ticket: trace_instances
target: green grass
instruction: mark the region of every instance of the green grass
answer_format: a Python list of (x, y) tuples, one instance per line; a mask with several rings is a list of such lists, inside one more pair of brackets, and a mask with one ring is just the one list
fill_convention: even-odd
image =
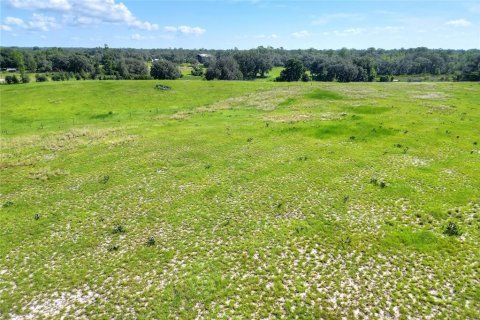
[(320, 89), (318, 89), (314, 91), (307, 94), (306, 97), (311, 99), (326, 100), (341, 100), (342, 98), (342, 96), (334, 92), (333, 92), (326, 90)]
[[(233, 82), (177, 81), (78, 81), (0, 86), (0, 130), (0, 318), (58, 318), (62, 317), (163, 319), (222, 318), (327, 318), (416, 318), (479, 319), (480, 201), (480, 87), (478, 83), (277, 83), (269, 81)], [(461, 236), (449, 236), (443, 233), (451, 221), (461, 229)], [(172, 90), (154, 90), (155, 84), (167, 84)]]

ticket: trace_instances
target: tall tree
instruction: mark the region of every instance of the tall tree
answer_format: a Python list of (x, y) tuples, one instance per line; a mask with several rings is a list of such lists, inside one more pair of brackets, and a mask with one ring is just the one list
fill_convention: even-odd
[(208, 80), (218, 79), (221, 80), (242, 80), (243, 76), (238, 64), (235, 59), (231, 56), (223, 56), (218, 59), (208, 67), (205, 78)]
[(155, 61), (152, 65), (150, 72), (150, 75), (155, 79), (169, 79), (171, 80), (180, 78), (181, 74), (180, 71), (177, 66), (172, 62), (165, 60), (161, 60), (159, 61)]
[(275, 80), (280, 81), (285, 81), (290, 82), (295, 81), (299, 81), (304, 73), (305, 73), (305, 69), (304, 66), (301, 61), (300, 61), (296, 59), (291, 59), (286, 62), (284, 71), (282, 69), (280, 76)]

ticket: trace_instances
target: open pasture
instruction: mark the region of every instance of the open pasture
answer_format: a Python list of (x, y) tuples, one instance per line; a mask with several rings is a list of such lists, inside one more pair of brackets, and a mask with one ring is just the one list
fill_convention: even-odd
[[(307, 319), (372, 318), (479, 319), (480, 313), (480, 85), (476, 83), (307, 83), (168, 81), (81, 81), (0, 86), (1, 102), (0, 207), (0, 318), (26, 319), (41, 318), (110, 318), (115, 314), (118, 319), (257, 319), (266, 318)], [(172, 87), (170, 91), (154, 89), (158, 83)]]

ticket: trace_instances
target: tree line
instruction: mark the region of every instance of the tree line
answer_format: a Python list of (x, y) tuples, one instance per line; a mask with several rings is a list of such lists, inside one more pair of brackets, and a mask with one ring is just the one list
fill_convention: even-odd
[[(303, 50), (287, 50), (282, 48), (262, 47), (248, 50), (166, 49), (122, 49), (110, 48), (106, 45), (98, 48), (27, 48), (5, 47), (0, 48), (0, 69), (15, 68), (21, 75), (15, 82), (29, 82), (28, 73), (36, 73), (36, 81), (49, 80), (44, 74), (48, 74), (52, 80), (85, 79), (115, 80), (130, 79), (176, 79), (181, 77), (178, 64), (189, 64), (192, 68), (192, 75), (201, 76), (208, 80), (248, 80), (265, 77), (273, 67), (285, 67), (277, 81), (335, 81), (342, 82), (365, 81), (388, 81), (394, 76), (404, 75), (413, 76), (425, 75), (440, 76), (445, 80), (466, 81), (480, 81), (480, 49), (456, 50), (420, 48), (387, 50), (371, 48), (363, 50), (352, 49), (326, 50), (307, 49)], [(202, 59), (197, 55), (202, 53)]]

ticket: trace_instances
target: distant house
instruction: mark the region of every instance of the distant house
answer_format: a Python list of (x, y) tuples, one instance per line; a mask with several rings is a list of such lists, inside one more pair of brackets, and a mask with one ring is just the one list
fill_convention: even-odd
[(152, 63), (160, 60), (161, 59), (155, 58), (151, 60)]
[(17, 69), (15, 68), (6, 68), (5, 71), (10, 72), (17, 72)]
[(197, 54), (197, 56), (196, 57), (198, 62), (203, 64), (204, 63), (210, 61), (213, 57), (213, 56), (209, 54), (201, 53), (202, 54)]

